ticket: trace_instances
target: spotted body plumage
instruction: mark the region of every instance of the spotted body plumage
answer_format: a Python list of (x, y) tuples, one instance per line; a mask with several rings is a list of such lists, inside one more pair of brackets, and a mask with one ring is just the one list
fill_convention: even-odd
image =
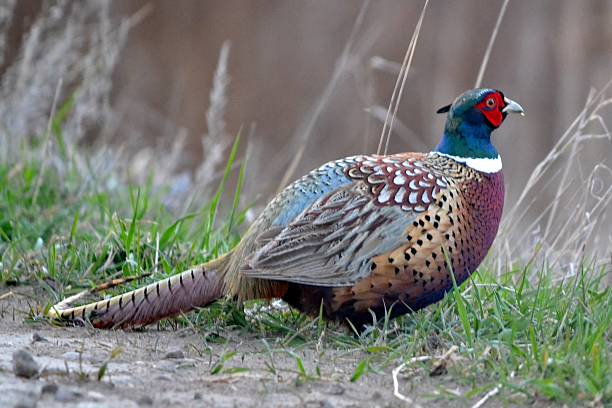
[(432, 154), (425, 158), (426, 168), (430, 174), (436, 174), (443, 179), (447, 186), (435, 192), (433, 200), (426, 206), (418, 200), (412, 210), (418, 213), (405, 232), (405, 242), (393, 250), (373, 258), (371, 265), (372, 272), (370, 276), (349, 287), (336, 288), (332, 292), (330, 308), (336, 310), (341, 317), (350, 316), (357, 324), (371, 320), (370, 309), (381, 314), (390, 309), (393, 314), (402, 314), (410, 310), (417, 310), (439, 300), (453, 287), (452, 273), (458, 286), (468, 278), (483, 260), (494, 239), (502, 214), (504, 196), (503, 173), (482, 174), (451, 160)]
[[(243, 274), (268, 279), (281, 277), (290, 284), (284, 298), (291, 304), (317, 313), (322, 300), (327, 316), (339, 319), (350, 318), (356, 325), (371, 321), (370, 309), (380, 316), (386, 308), (397, 314), (419, 309), (440, 299), (452, 286), (451, 272), (459, 285), (476, 269), (492, 244), (502, 214), (504, 191), (502, 172), (483, 174), (449, 158), (431, 152), (427, 154), (402, 154), (385, 157), (359, 156), (351, 159), (351, 165), (341, 160), (337, 164), (351, 181), (349, 194), (343, 190), (323, 197), (257, 252)], [(304, 275), (297, 273), (295, 269), (304, 270)], [(361, 234), (369, 239), (362, 242)]]
[(381, 318), (386, 311), (394, 316), (417, 310), (441, 299), (453, 286), (453, 279), (459, 284), (466, 280), (482, 261), (494, 240), (501, 218), (504, 199), (504, 184), (499, 155), (490, 142), (490, 132), (502, 123), (508, 112), (522, 112), (521, 107), (496, 90), (479, 89), (467, 92), (439, 112), (449, 112), (444, 134), (438, 147), (430, 153), (405, 153), (386, 156), (353, 156), (327, 163), (294, 182), (275, 197), (246, 232), (237, 247), (221, 258), (141, 289), (100, 302), (75, 308), (66, 308), (62, 302), (50, 311), (51, 317), (90, 319), (96, 327), (121, 327), (146, 325), (161, 318), (206, 305), (223, 296), (234, 299), (281, 298), (303, 312), (317, 314), (322, 310), (327, 319), (350, 320), (357, 328), (372, 321), (372, 313)]

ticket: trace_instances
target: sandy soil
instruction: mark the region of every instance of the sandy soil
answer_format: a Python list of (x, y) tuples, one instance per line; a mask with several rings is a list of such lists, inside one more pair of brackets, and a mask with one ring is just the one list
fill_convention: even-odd
[[(273, 361), (278, 374), (274, 375), (265, 366), (271, 361), (260, 338), (246, 336), (240, 332), (223, 333), (231, 340), (226, 344), (204, 344), (201, 336), (188, 329), (176, 331), (160, 331), (153, 328), (141, 332), (103, 331), (80, 327), (55, 328), (45, 323), (33, 323), (24, 320), (32, 302), (31, 298), (10, 295), (0, 301), (0, 407), (52, 407), (75, 406), (81, 407), (184, 406), (253, 407), (393, 407), (407, 405), (393, 396), (391, 369), (379, 374), (369, 373), (353, 384), (349, 380), (362, 356), (339, 351), (326, 349), (318, 359), (322, 379), (299, 381), (295, 359), (286, 353), (275, 353)], [(440, 388), (462, 391), (446, 375), (417, 377), (413, 374), (410, 378), (400, 378), (401, 389), (424, 406), (460, 406), (462, 401), (434, 398)], [(18, 348), (28, 350), (41, 367), (39, 378), (27, 379), (14, 375), (13, 354)], [(223, 368), (249, 368), (246, 372), (210, 374), (222, 354), (235, 350), (236, 354)], [(314, 363), (320, 354), (314, 349), (297, 351), (308, 373), (314, 373)], [(108, 363), (108, 370), (100, 382), (96, 378), (98, 372), (113, 350), (119, 347), (124, 351)]]

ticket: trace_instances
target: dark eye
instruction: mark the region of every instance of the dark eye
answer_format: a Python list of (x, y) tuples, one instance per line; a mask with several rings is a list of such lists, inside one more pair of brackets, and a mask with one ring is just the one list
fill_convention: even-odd
[(496, 103), (496, 100), (495, 102), (494, 98), (490, 98), (485, 101), (487, 107), (491, 108), (495, 107)]

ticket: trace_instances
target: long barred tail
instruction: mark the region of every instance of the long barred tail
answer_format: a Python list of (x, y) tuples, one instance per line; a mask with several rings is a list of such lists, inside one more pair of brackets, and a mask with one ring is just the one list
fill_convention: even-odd
[(224, 257), (201, 265), (181, 273), (153, 283), (145, 287), (104, 300), (77, 307), (65, 307), (70, 303), (72, 298), (64, 300), (50, 308), (47, 314), (49, 318), (67, 321), (89, 320), (95, 328), (118, 328), (141, 327), (155, 322), (161, 319), (174, 316), (210, 304), (224, 295), (225, 287), (223, 278), (224, 274)]

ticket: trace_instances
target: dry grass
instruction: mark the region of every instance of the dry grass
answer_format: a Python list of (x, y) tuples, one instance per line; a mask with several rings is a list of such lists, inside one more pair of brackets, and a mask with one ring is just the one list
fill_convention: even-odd
[[(610, 156), (605, 157), (612, 144), (612, 137), (606, 119), (611, 116), (612, 94), (612, 80), (598, 91), (591, 91), (583, 109), (547, 155), (533, 171), (519, 198), (505, 214), (494, 252), (498, 260), (497, 264), (498, 270), (503, 271), (508, 263), (527, 260), (537, 255), (549, 265), (558, 267), (559, 277), (573, 276), (584, 258), (597, 260), (609, 264), (609, 250), (612, 240), (610, 229), (612, 222), (612, 164)], [(597, 151), (604, 152), (600, 162), (587, 159)]]
[[(129, 137), (122, 143), (106, 143), (116, 126), (121, 113), (111, 108), (112, 73), (131, 27), (146, 16), (147, 8), (129, 18), (117, 21), (110, 18), (108, 1), (98, 1), (79, 7), (70, 7), (63, 3), (44, 9), (32, 25), (18, 57), (2, 75), (0, 115), (0, 157), (4, 163), (14, 162), (14, 157), (39, 161), (65, 174), (65, 163), (75, 163), (95, 184), (102, 178), (110, 189), (135, 181), (142, 184), (150, 180), (154, 189), (169, 186), (164, 202), (178, 214), (193, 210), (197, 203), (208, 197), (221, 174), (220, 170), (228, 147), (225, 115), (229, 82), (230, 46), (227, 42), (221, 48), (205, 119), (209, 131), (201, 139), (205, 158), (194, 171), (187, 171), (182, 165), (187, 130), (169, 126), (169, 137), (157, 146), (139, 146)], [(533, 258), (535, 251), (551, 265), (562, 266), (560, 276), (573, 273), (582, 257), (597, 257), (604, 262), (612, 239), (610, 234), (611, 166), (609, 156), (593, 163), (588, 160), (598, 150), (610, 152), (611, 135), (606, 123), (609, 119), (610, 89), (609, 83), (599, 91), (592, 93), (576, 119), (534, 171), (518, 199), (506, 213), (492, 257), (500, 273), (517, 260), (524, 261)], [(281, 187), (292, 179), (318, 119), (329, 103), (343, 75), (360, 72), (364, 52), (375, 37), (369, 32), (358, 45), (358, 35), (369, 8), (369, 1), (364, 1), (328, 84), (296, 132), (285, 155), (290, 159)], [(386, 153), (393, 130), (413, 141), (418, 139), (396, 116), (415, 51), (428, 2), (425, 1), (402, 64), (378, 58), (370, 64), (373, 69), (398, 74), (388, 109), (373, 105), (368, 107), (368, 115), (383, 123), (378, 149)], [(476, 84), (481, 82), (508, 4), (507, 0), (502, 5), (479, 70)], [(13, 2), (6, 2), (0, 11), (0, 22), (4, 22), (11, 13)], [(33, 140), (43, 145), (43, 149), (26, 149)], [(84, 148), (83, 140), (96, 140), (94, 147)]]
[[(113, 149), (112, 160), (108, 160), (109, 152), (105, 142), (116, 124), (117, 113), (110, 106), (110, 94), (112, 90), (112, 75), (130, 28), (142, 18), (146, 10), (126, 19), (116, 22), (111, 21), (109, 15), (110, 1), (104, 0), (97, 2), (89, 2), (79, 7), (71, 7), (65, 3), (54, 4), (42, 9), (26, 34), (16, 59), (9, 64), (1, 77), (0, 96), (0, 158), (3, 163), (15, 163), (19, 160), (32, 160), (41, 161), (64, 175), (68, 166), (74, 163), (85, 175), (94, 172), (99, 176), (108, 175), (111, 165), (120, 163), (119, 156), (120, 149)], [(89, 150), (87, 155), (82, 154), (83, 149), (77, 147), (92, 139), (98, 140), (98, 147)], [(44, 149), (30, 149), (31, 144), (44, 144)], [(13, 10), (3, 10), (2, 14), (9, 13)]]
[(360, 59), (357, 55), (353, 55), (353, 49), (356, 38), (363, 23), (370, 1), (365, 0), (355, 21), (348, 39), (339, 58), (336, 63), (330, 80), (320, 96), (314, 104), (310, 114), (305, 118), (297, 129), (294, 138), (294, 143), (298, 144), (296, 152), (290, 152), (290, 159), (288, 167), (279, 185), (278, 191), (282, 190), (294, 177), (295, 170), (302, 158), (313, 129), (321, 114), (328, 104), (341, 78), (351, 69), (351, 65)]
[(380, 155), (384, 140), (384, 147), (383, 154), (387, 155), (390, 140), (393, 128), (393, 125), (399, 106), (408, 75), (412, 62), (418, 39), (429, 0), (426, 0), (424, 4), (418, 21), (409, 44), (396, 81), (387, 112), (384, 123), (377, 150)]
[[(0, 96), (4, 103), (0, 105), (0, 156), (4, 162), (11, 162), (14, 157), (29, 157), (61, 171), (66, 162), (75, 162), (85, 173), (103, 175), (109, 188), (135, 179), (141, 183), (151, 178), (154, 186), (171, 186), (165, 202), (179, 213), (185, 213), (209, 194), (218, 177), (228, 146), (224, 118), (227, 103), (228, 71), (230, 43), (222, 45), (210, 95), (210, 104), (205, 118), (209, 132), (201, 138), (205, 159), (194, 172), (187, 172), (180, 166), (187, 131), (179, 130), (157, 147), (144, 146), (135, 151), (128, 144), (104, 143), (117, 124), (119, 114), (109, 104), (113, 71), (130, 28), (146, 15), (146, 9), (127, 19), (115, 21), (109, 17), (109, 1), (88, 2), (84, 7), (70, 7), (62, 4), (43, 9), (29, 31), (18, 58), (3, 74)], [(610, 244), (611, 164), (608, 157), (594, 164), (585, 159), (594, 151), (609, 149), (611, 137), (608, 126), (610, 96), (610, 84), (591, 94), (580, 114), (532, 174), (519, 198), (506, 213), (494, 253), (497, 269), (501, 272), (513, 261), (531, 259), (535, 250), (551, 264), (564, 266), (562, 276), (574, 268), (585, 255), (605, 257)], [(357, 37), (370, 4), (365, 0), (328, 84), (295, 134), (292, 145), (294, 149), (281, 187), (293, 178), (315, 124), (328, 104), (341, 78), (360, 64), (363, 47), (355, 52)], [(399, 71), (382, 129), (377, 149), (387, 151), (392, 131), (399, 128), (408, 137), (415, 137), (395, 118), (408, 75), (428, 2), (425, 1), (402, 64), (390, 62), (380, 65), (382, 70)], [(504, 0), (479, 70), (477, 84), (481, 82), (508, 3)], [(43, 149), (33, 150), (23, 148), (34, 139), (45, 145)], [(382, 120), (382, 108), (371, 105), (368, 114)], [(10, 14), (12, 3), (8, 2), (0, 12), (0, 21)], [(82, 149), (82, 140), (97, 140), (94, 148)], [(56, 129), (58, 120), (63, 122), (61, 133)]]
[(228, 146), (228, 139), (224, 119), (227, 102), (227, 91), (230, 81), (228, 70), (228, 63), (230, 51), (230, 44), (227, 40), (221, 47), (218, 63), (213, 80), (213, 85), (210, 94), (210, 102), (209, 107), (206, 113), (206, 122), (208, 130), (207, 134), (202, 139), (202, 147), (206, 160), (196, 169), (195, 184), (198, 186), (206, 186), (211, 184), (211, 176), (215, 174), (220, 166), (225, 162), (225, 151)]
[(502, 5), (495, 25), (490, 37), (490, 39), (481, 64), (479, 70), (477, 78), (474, 87), (477, 88), (481, 86), (485, 71), (488, 64), (489, 59), (493, 49), (494, 44), (506, 11), (509, 1), (510, 0), (504, 0)]

